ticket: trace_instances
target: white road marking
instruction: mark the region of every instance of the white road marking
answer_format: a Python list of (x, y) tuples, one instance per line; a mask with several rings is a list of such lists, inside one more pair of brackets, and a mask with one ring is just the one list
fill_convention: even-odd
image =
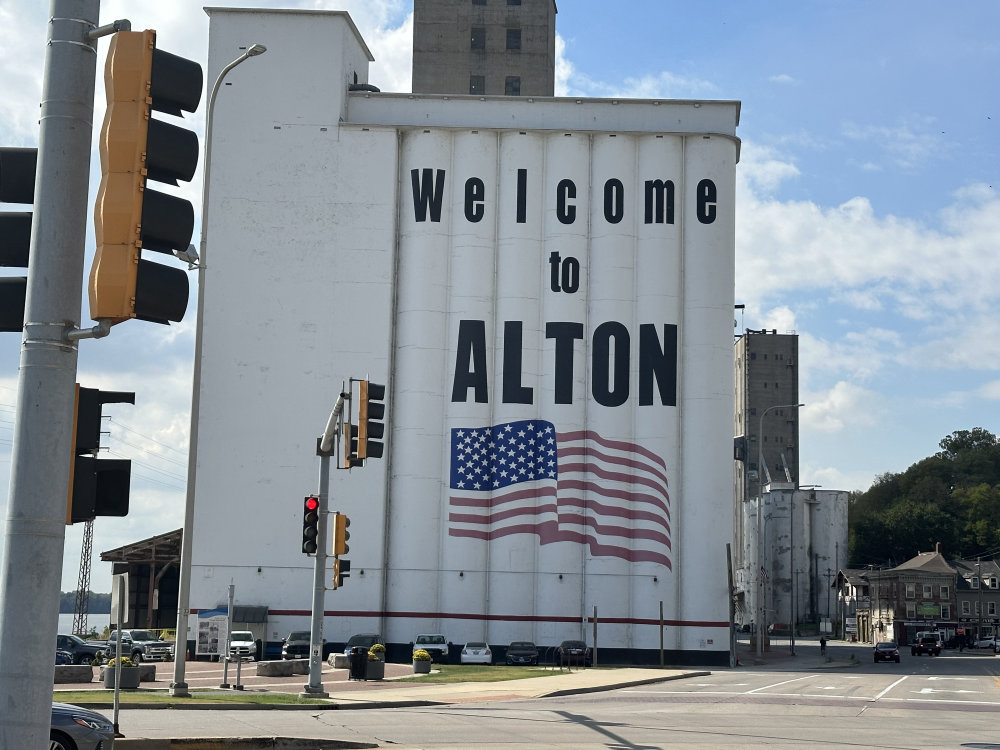
[(907, 676), (903, 676), (898, 680), (894, 682), (879, 693), (875, 696), (872, 700), (876, 701), (880, 699), (888, 693), (888, 692), (907, 679)]
[(769, 685), (767, 685), (748, 691), (747, 694), (752, 694), (760, 691), (767, 690), (800, 681), (813, 678), (815, 675), (805, 675), (801, 677), (783, 681)]

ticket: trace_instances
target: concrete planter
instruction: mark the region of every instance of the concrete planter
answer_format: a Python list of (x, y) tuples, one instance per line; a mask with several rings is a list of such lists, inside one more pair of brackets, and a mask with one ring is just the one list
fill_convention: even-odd
[(385, 663), (381, 661), (368, 661), (366, 670), (365, 679), (368, 680), (382, 680), (384, 677), (385, 667)]
[(432, 662), (429, 660), (422, 660), (418, 661), (416, 660), (412, 662), (413, 670), (414, 674), (430, 674)]
[(56, 665), (54, 676), (54, 683), (88, 683), (93, 681), (93, 668), (88, 665)]
[[(119, 689), (126, 690), (138, 689), (141, 675), (139, 667), (122, 667), (120, 671), (120, 680), (118, 683)], [(114, 689), (116, 684), (116, 670), (112, 667), (108, 667), (103, 670), (103, 684), (106, 689)]]

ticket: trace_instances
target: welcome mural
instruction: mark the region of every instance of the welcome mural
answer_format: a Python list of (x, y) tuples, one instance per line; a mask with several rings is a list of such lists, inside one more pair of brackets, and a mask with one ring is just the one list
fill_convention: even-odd
[[(430, 609), (440, 618), (481, 616), (495, 632), (512, 623), (531, 622), (537, 639), (544, 642), (546, 626), (578, 621), (597, 600), (627, 626), (642, 619), (638, 611), (651, 595), (667, 600), (678, 623), (677, 546), (699, 543), (683, 534), (686, 521), (696, 530), (713, 511), (699, 492), (685, 492), (683, 434), (698, 437), (698, 391), (719, 381), (718, 371), (702, 382), (690, 379), (710, 365), (703, 351), (729, 345), (727, 328), (705, 341), (706, 320), (697, 305), (732, 310), (732, 141), (664, 135), (408, 130), (402, 134), (398, 191), (399, 238), (392, 485), (394, 534), (420, 535), (425, 545), (390, 546), (391, 610), (428, 609), (428, 596), (439, 600)], [(731, 389), (731, 365), (718, 360), (725, 385)]]

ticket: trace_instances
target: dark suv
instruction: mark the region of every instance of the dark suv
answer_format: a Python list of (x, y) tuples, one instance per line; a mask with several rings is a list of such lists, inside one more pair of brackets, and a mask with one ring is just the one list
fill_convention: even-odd
[(940, 655), (941, 649), (941, 643), (936, 636), (930, 635), (921, 636), (921, 638), (911, 646), (911, 655), (915, 655), (930, 654), (936, 656)]
[(293, 631), (283, 640), (282, 651), (282, 659), (300, 659), (309, 657), (309, 652), (311, 633), (310, 631)]

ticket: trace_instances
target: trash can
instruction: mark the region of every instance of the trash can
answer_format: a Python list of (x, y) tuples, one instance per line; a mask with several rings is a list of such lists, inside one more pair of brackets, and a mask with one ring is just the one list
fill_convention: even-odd
[(353, 647), (350, 656), (350, 664), (349, 679), (354, 680), (365, 680), (366, 678), (368, 655), (366, 650), (360, 647)]

